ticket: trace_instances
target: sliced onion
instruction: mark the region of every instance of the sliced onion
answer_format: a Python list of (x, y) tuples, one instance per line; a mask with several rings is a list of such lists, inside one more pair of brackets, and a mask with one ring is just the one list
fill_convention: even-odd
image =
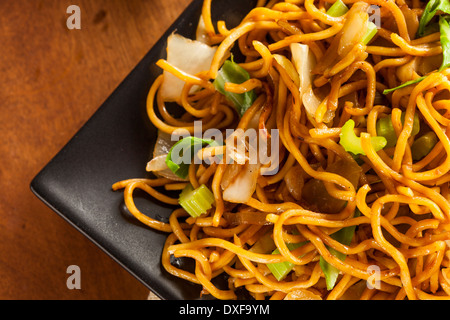
[[(322, 100), (318, 98), (316, 94), (314, 92), (311, 86), (309, 86), (309, 87), (305, 92), (302, 97), (302, 101), (306, 111), (307, 111), (309, 118), (310, 118), (314, 119), (316, 115), (317, 110), (322, 101)], [(323, 118), (323, 122), (327, 123), (331, 121), (334, 117), (334, 112), (330, 110), (327, 110)]]
[[(189, 39), (174, 33), (167, 39), (167, 60), (170, 64), (191, 75), (195, 75), (201, 72), (209, 70), (212, 60), (217, 49), (217, 47), (212, 47), (202, 42)], [(161, 88), (160, 93), (165, 101), (176, 101), (180, 97), (185, 83), (183, 81), (167, 71), (164, 71), (164, 79)], [(198, 89), (194, 87), (190, 89), (192, 92)]]
[(299, 88), (301, 96), (304, 94), (311, 85), (312, 79), (312, 71), (316, 64), (315, 58), (313, 54), (309, 49), (308, 45), (297, 43), (292, 43), (290, 47), (292, 54), (292, 60), (295, 67), (298, 73), (299, 77)]
[(231, 182), (228, 186), (223, 192), (223, 200), (236, 203), (246, 203), (251, 197), (255, 191), (256, 187), (257, 179), (259, 174), (260, 164), (246, 164), (244, 168), (240, 171), (235, 180)]
[(276, 249), (276, 246), (272, 237), (272, 232), (267, 232), (261, 237), (256, 242), (249, 250), (251, 252), (258, 253), (262, 253), (264, 254), (272, 252)]
[(267, 221), (266, 219), (267, 213), (265, 213), (257, 211), (239, 211), (236, 213), (224, 213), (224, 215), (225, 219), (229, 222), (231, 226), (241, 225), (243, 224), (247, 225), (251, 224), (258, 225), (271, 225), (272, 223)]
[(408, 30), (408, 33), (411, 39), (414, 39), (416, 35), (417, 31), (419, 27), (419, 20), (418, 15), (416, 11), (411, 9), (407, 6), (403, 4), (400, 8), (405, 18), (406, 25)]
[(367, 287), (367, 282), (363, 280), (361, 280), (348, 288), (342, 295), (338, 300), (359, 300), (363, 292)]
[(368, 25), (369, 18), (367, 12), (369, 5), (363, 2), (356, 2), (351, 8), (348, 13), (343, 27), (341, 31), (339, 32), (340, 38), (338, 49), (338, 56), (343, 57), (348, 54), (351, 49), (357, 44), (359, 43), (366, 33)]
[(196, 31), (196, 40), (205, 44), (210, 45), (210, 42), (211, 44), (210, 38), (206, 29), (205, 23), (202, 14), (199, 19), (198, 25)]
[(221, 186), (222, 190), (226, 189), (235, 179), (243, 168), (243, 166), (236, 163), (232, 163), (227, 165), (221, 181)]
[[(339, 213), (344, 207), (347, 201), (335, 198), (329, 194), (322, 180), (312, 179), (306, 182), (302, 190), (302, 198), (310, 205), (312, 210), (316, 210), (322, 213)], [(338, 174), (350, 181), (356, 189), (358, 185), (361, 174), (361, 167), (354, 161), (351, 162), (343, 159), (337, 160), (339, 161), (334, 162), (327, 167), (327, 171), (333, 173)]]
[[(312, 86), (312, 70), (315, 68), (316, 64), (315, 58), (308, 45), (296, 43), (289, 45), (292, 53), (292, 60), (299, 76), (299, 84), (300, 98), (301, 98), (306, 111), (310, 119), (314, 119), (318, 108), (322, 101), (314, 92)], [(323, 121), (326, 123), (330, 122), (334, 117), (334, 113), (328, 110), (325, 115)]]
[(235, 130), (231, 135), (227, 137), (226, 142), (226, 153), (227, 159), (233, 160), (233, 163), (244, 165), (249, 159), (246, 153), (247, 149), (246, 137), (243, 130)]
[(304, 184), (303, 170), (302, 170), (300, 166), (293, 166), (286, 174), (284, 178), (285, 183), (288, 190), (295, 200), (300, 201), (302, 196), (302, 191)]
[(171, 136), (167, 133), (160, 131), (158, 133), (157, 141), (156, 141), (153, 153), (153, 157), (155, 158), (162, 155), (166, 156), (169, 152), (172, 147), (176, 142), (171, 140)]
[(161, 155), (154, 158), (150, 161), (147, 164), (146, 170), (149, 172), (151, 172), (160, 171), (168, 169), (168, 167), (165, 161), (167, 156), (168, 155)]
[(300, 82), (299, 73), (294, 66), (291, 61), (284, 56), (278, 54), (274, 54), (273, 57), (280, 66), (283, 67), (291, 79), (295, 84), (298, 88), (300, 86)]
[(165, 161), (168, 154), (171, 148), (176, 142), (171, 140), (171, 136), (169, 134), (159, 131), (157, 141), (156, 141), (153, 153), (153, 159), (148, 162), (146, 169), (149, 172), (153, 172), (157, 176), (166, 178), (175, 181), (188, 181), (188, 179), (183, 179), (179, 177), (170, 170), (167, 165)]
[(259, 122), (262, 112), (262, 110), (258, 110), (250, 120), (248, 123), (247, 128), (250, 129), (258, 130), (259, 128)]
[(414, 57), (418, 60), (418, 61), (416, 70), (419, 75), (423, 76), (428, 74), (435, 70), (439, 69), (442, 64), (442, 60), (443, 56), (442, 55), (438, 55), (439, 56)]
[[(236, 203), (244, 203), (248, 201), (255, 191), (257, 179), (260, 173), (261, 165), (259, 158), (253, 159), (250, 155), (267, 157), (267, 150), (258, 151), (258, 145), (253, 144), (255, 140), (249, 145), (246, 140), (248, 138), (253, 139), (247, 136), (243, 130), (235, 130), (226, 140), (226, 153), (227, 161), (233, 161), (226, 168), (221, 183), (221, 187), (223, 191), (223, 200)], [(261, 112), (259, 111), (253, 118), (249, 124), (248, 129), (255, 129), (257, 135), (256, 139), (260, 139), (257, 129)]]
[(407, 63), (397, 68), (396, 73), (397, 78), (399, 79), (401, 83), (402, 83), (413, 80), (419, 77), (419, 76), (416, 72), (418, 59), (415, 58), (413, 59)]

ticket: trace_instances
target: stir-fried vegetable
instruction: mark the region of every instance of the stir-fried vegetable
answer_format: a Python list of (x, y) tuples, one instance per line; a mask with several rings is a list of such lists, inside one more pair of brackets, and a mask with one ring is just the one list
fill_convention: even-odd
[(185, 179), (188, 174), (189, 166), (196, 152), (202, 148), (208, 145), (212, 145), (216, 143), (214, 140), (197, 138), (197, 137), (190, 136), (184, 138), (175, 143), (168, 153), (165, 161), (169, 169), (179, 177)]
[(434, 148), (438, 141), (438, 138), (435, 132), (431, 131), (423, 135), (414, 141), (411, 147), (411, 151), (413, 160), (417, 161), (420, 160), (427, 155), (428, 155), (430, 151)]
[(230, 92), (225, 90), (225, 84), (228, 83), (241, 84), (250, 79), (250, 76), (247, 71), (231, 60), (226, 60), (222, 67), (219, 71), (214, 83), (216, 90), (226, 96), (234, 105), (240, 116), (242, 116), (253, 103), (256, 98), (254, 90), (249, 91), (244, 93), (236, 93)]
[(421, 81), (427, 77), (425, 76), (423, 76), (414, 80), (408, 81), (404, 83), (399, 86), (392, 88), (383, 90), (383, 94), (388, 94), (399, 89), (406, 87), (410, 85), (415, 84)]
[(266, 218), (268, 214), (263, 212), (257, 211), (250, 211), (247, 210), (243, 211), (239, 211), (235, 213), (229, 212), (224, 213), (223, 216), (228, 222), (229, 226), (246, 225), (268, 225), (272, 224)]
[(179, 202), (180, 206), (188, 212), (191, 216), (195, 218), (207, 212), (207, 210), (211, 209), (215, 201), (213, 193), (204, 185), (202, 185), (198, 188), (194, 189), (190, 183), (184, 188), (179, 197)]
[[(316, 60), (314, 55), (307, 44), (293, 43), (290, 47), (292, 55), (292, 61), (299, 75), (300, 82), (299, 86), (300, 96), (306, 111), (309, 118), (315, 118), (317, 110), (321, 103), (322, 99), (317, 96), (312, 87), (312, 78), (313, 70), (316, 65)], [(327, 110), (323, 118), (323, 122), (328, 123), (334, 118), (334, 112), (330, 110)]]
[[(330, 195), (326, 188), (326, 187), (322, 180), (315, 179), (311, 179), (303, 185), (302, 193), (302, 197), (311, 207), (311, 209), (326, 213), (331, 213), (331, 214), (340, 212), (345, 206), (347, 201), (336, 198)], [(362, 171), (360, 166), (356, 163), (348, 160), (340, 159), (327, 166), (326, 171), (340, 175), (348, 180), (355, 188), (357, 188)]]
[(266, 233), (258, 239), (254, 245), (250, 248), (249, 249), (250, 252), (259, 253), (265, 254), (271, 252), (276, 249), (276, 246), (272, 237), (272, 233), (271, 231)]
[[(286, 262), (283, 262), (267, 264), (267, 266), (272, 273), (278, 281), (280, 281), (284, 279), (292, 270), (294, 266), (293, 262), (288, 261), (284, 261)], [(292, 251), (302, 246), (308, 242), (302, 242), (300, 243), (294, 243), (286, 244), (286, 245), (290, 251)], [(272, 253), (273, 254), (280, 254), (280, 253), (279, 249), (275, 249)]]
[(348, 12), (348, 8), (341, 0), (337, 0), (327, 11), (327, 14), (333, 17), (339, 17), (343, 15)]
[[(437, 13), (440, 12), (450, 14), (450, 0), (432, 0), (428, 2), (428, 3), (423, 13), (420, 21), (418, 30), (417, 35), (420, 37), (425, 34), (425, 28)], [(450, 17), (442, 15), (439, 18), (439, 22), (440, 40), (442, 48), (443, 56), (443, 60), (441, 65), (438, 71), (442, 71), (450, 67), (450, 28), (449, 21)], [(416, 79), (411, 80), (404, 83), (396, 87), (384, 90), (383, 93), (388, 94), (394, 91), (408, 86), (419, 82), (426, 78), (427, 74)]]
[(440, 32), (440, 40), (442, 48), (443, 54), (443, 61), (441, 66), (438, 71), (441, 71), (447, 69), (450, 65), (450, 30), (449, 21), (450, 17), (448, 16), (440, 16), (439, 22)]
[(283, 300), (322, 300), (321, 296), (309, 290), (300, 288), (299, 289), (295, 289), (291, 291), (287, 294)]
[[(304, 94), (311, 85), (312, 79), (311, 72), (315, 65), (315, 58), (313, 53), (309, 50), (309, 46), (304, 44), (296, 43), (292, 43), (290, 47), (292, 55), (292, 61), (298, 73), (299, 77), (299, 88), (301, 99)], [(307, 112), (314, 116), (316, 110), (311, 110), (308, 105), (305, 104), (305, 108), (307, 109)]]
[[(347, 13), (349, 9), (348, 8), (341, 0), (337, 0), (327, 11), (327, 14), (333, 17), (339, 17)], [(361, 41), (365, 44), (368, 44), (370, 41), (376, 34), (378, 30), (376, 25), (372, 22), (368, 20), (367, 30)]]
[[(292, 61), (299, 75), (299, 85), (300, 97), (307, 113), (310, 118), (314, 118), (322, 100), (314, 93), (312, 86), (312, 71), (316, 64), (315, 58), (308, 45), (297, 43), (292, 43), (290, 47), (292, 55)], [(330, 122), (334, 116), (334, 112), (327, 110), (323, 120), (326, 123)]]
[(424, 10), (419, 24), (419, 28), (417, 33), (419, 37), (423, 36), (425, 32), (425, 28), (437, 13), (439, 11), (450, 14), (450, 1), (448, 0), (430, 0)]
[(290, 194), (295, 200), (300, 201), (302, 197), (302, 190), (304, 185), (304, 181), (303, 170), (300, 165), (295, 165), (287, 172), (283, 179)]
[(361, 41), (365, 44), (367, 45), (372, 39), (376, 34), (378, 32), (378, 28), (377, 27), (373, 22), (369, 21), (368, 24), (366, 33), (362, 39)]
[[(391, 116), (388, 116), (383, 118), (378, 119), (376, 126), (377, 135), (385, 137), (387, 142), (385, 147), (388, 148), (395, 146), (397, 142), (397, 136), (394, 129)], [(416, 112), (414, 116), (413, 128), (410, 136), (414, 136), (418, 134), (420, 130), (420, 121), (419, 117)], [(402, 112), (401, 117), (401, 121), (404, 125), (405, 116), (405, 112)]]
[[(357, 136), (354, 131), (355, 123), (351, 118), (342, 126), (341, 130), (340, 139), (339, 143), (343, 146), (346, 151), (356, 155), (360, 154), (365, 155), (364, 151), (361, 144), (361, 138)], [(387, 142), (385, 137), (379, 136), (371, 137), (371, 143), (373, 148), (377, 151), (381, 150), (386, 146)]]
[[(344, 24), (336, 39), (338, 41), (337, 52), (339, 57), (342, 58), (346, 56), (357, 44), (361, 42), (366, 33), (368, 29), (369, 16), (368, 15), (367, 10), (370, 6), (366, 3), (362, 2), (355, 2), (352, 6), (346, 16)], [(331, 43), (330, 47), (333, 45)]]
[[(320, 263), (321, 268), (324, 273), (328, 290), (332, 290), (336, 282), (340, 272), (337, 268), (330, 264), (322, 257), (320, 257)], [(346, 246), (350, 245), (353, 238), (355, 232), (356, 226), (351, 226), (343, 228), (336, 232), (330, 235), (331, 238)], [(346, 255), (328, 246), (328, 251), (342, 261), (345, 261)], [(353, 217), (357, 217), (361, 214), (358, 209), (356, 209)]]
[(261, 165), (257, 163), (257, 164), (246, 163), (245, 165), (233, 164), (233, 167), (237, 169), (237, 173), (229, 184), (222, 183), (221, 185), (223, 189), (223, 199), (230, 202), (237, 203), (244, 203), (248, 201), (254, 193), (256, 186), (259, 172)]
[[(211, 47), (202, 42), (189, 39), (174, 33), (167, 39), (167, 61), (168, 63), (184, 72), (193, 76), (201, 72), (209, 70), (212, 60), (217, 49), (217, 47)], [(164, 71), (164, 79), (161, 88), (161, 95), (165, 101), (177, 101), (181, 95), (185, 82), (174, 75), (167, 71)], [(192, 91), (197, 90), (195, 86), (190, 90)]]
[[(377, 26), (369, 21), (367, 13), (363, 10), (368, 8), (360, 3), (353, 6), (350, 12), (347, 6), (340, 0), (338, 0), (328, 9), (327, 14), (334, 17), (342, 16), (348, 12), (349, 16), (345, 23), (342, 31), (335, 37), (334, 44), (331, 44), (322, 62), (318, 62), (322, 73), (325, 69), (333, 64), (333, 59), (337, 59), (338, 55), (342, 57), (346, 55), (357, 43), (362, 42), (366, 44), (372, 39), (377, 32)], [(292, 55), (292, 61), (298, 72), (300, 77), (300, 97), (309, 117), (314, 119), (317, 111), (323, 99), (318, 97), (312, 85), (312, 79), (311, 75), (316, 66), (315, 58), (308, 45), (297, 43), (292, 43), (290, 47)], [(329, 123), (334, 117), (334, 111), (327, 110), (323, 116), (322, 122)]]
[(170, 179), (174, 181), (185, 181), (186, 179), (181, 178), (174, 173), (170, 170), (166, 163), (167, 156), (175, 142), (171, 140), (171, 135), (165, 132), (159, 131), (157, 140), (154, 147), (153, 154), (153, 158), (147, 163), (146, 170), (155, 174), (156, 176)]

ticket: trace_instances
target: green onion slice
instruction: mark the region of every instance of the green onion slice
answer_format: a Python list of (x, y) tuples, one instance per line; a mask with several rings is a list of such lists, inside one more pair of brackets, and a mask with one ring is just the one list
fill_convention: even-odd
[(415, 84), (421, 81), (427, 77), (425, 75), (414, 80), (408, 81), (396, 87), (388, 89), (385, 89), (383, 92), (385, 95), (390, 93), (396, 90), (406, 87), (410, 85)]
[[(324, 258), (320, 257), (319, 265), (324, 273), (326, 281), (327, 290), (332, 290), (334, 287), (340, 272), (339, 270), (327, 262)], [(355, 232), (356, 226), (351, 226), (349, 227), (345, 227), (334, 233), (329, 236), (343, 245), (349, 246), (353, 238)], [(335, 256), (342, 261), (345, 261), (346, 255), (332, 248), (327, 246), (329, 252)], [(358, 217), (360, 214), (360, 210), (356, 209), (353, 217)]]
[(430, 0), (427, 4), (423, 12), (419, 23), (419, 27), (417, 33), (418, 37), (422, 37), (425, 33), (425, 29), (428, 24), (438, 12), (439, 11), (443, 12), (444, 13), (450, 13), (450, 1), (448, 0)]
[(189, 167), (196, 152), (202, 148), (208, 145), (214, 145), (217, 143), (213, 140), (209, 139), (203, 139), (191, 136), (182, 139), (173, 145), (168, 154), (165, 161), (170, 170), (180, 178), (184, 179), (188, 176)]
[(248, 72), (232, 60), (226, 60), (222, 67), (219, 71), (214, 83), (216, 90), (223, 94), (229, 100), (233, 103), (240, 116), (242, 116), (250, 107), (256, 99), (256, 93), (252, 90), (248, 92), (236, 94), (225, 90), (225, 83), (231, 83), (240, 84), (250, 79), (250, 76)]

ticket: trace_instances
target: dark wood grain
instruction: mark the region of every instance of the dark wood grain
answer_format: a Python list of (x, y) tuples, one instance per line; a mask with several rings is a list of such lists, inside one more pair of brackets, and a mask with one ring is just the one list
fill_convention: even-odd
[[(0, 2), (0, 72), (1, 76), (0, 99), (0, 299), (147, 299), (148, 290), (114, 261), (37, 199), (29, 189), (30, 181), (82, 126), (152, 46), (188, 4), (190, 0), (79, 0), (75, 3), (81, 8), (81, 30), (70, 30), (66, 27), (67, 7), (75, 2), (62, 0), (17, 0)], [(67, 269), (71, 265), (78, 265), (81, 270), (81, 290), (69, 290), (66, 285)]]

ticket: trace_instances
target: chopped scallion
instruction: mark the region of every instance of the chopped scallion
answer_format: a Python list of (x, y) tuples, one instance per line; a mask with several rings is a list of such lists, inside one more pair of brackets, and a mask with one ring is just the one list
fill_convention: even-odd
[[(421, 16), (417, 33), (417, 37), (422, 37), (431, 30), (436, 29), (436, 23), (430, 23), (437, 13), (450, 14), (450, 0), (429, 0)], [(442, 71), (450, 67), (450, 26), (448, 20), (449, 16), (439, 15), (439, 22), (440, 39), (443, 55), (443, 61), (438, 71)], [(414, 80), (408, 81), (397, 87), (389, 89), (383, 91), (384, 95), (394, 91), (419, 82), (426, 78), (428, 76), (423, 76)]]
[[(324, 273), (328, 291), (333, 289), (339, 275), (340, 271), (336, 268), (330, 264), (324, 259), (321, 256), (319, 263), (321, 268)], [(351, 226), (343, 228), (336, 232), (330, 235), (330, 237), (342, 244), (349, 246), (353, 238), (355, 232), (356, 226)], [(342, 261), (345, 261), (346, 255), (332, 248), (327, 246), (329, 252), (335, 256)], [(356, 217), (360, 216), (360, 212), (357, 208), (353, 216)]]
[(214, 83), (216, 90), (223, 94), (228, 99), (233, 103), (240, 116), (242, 116), (253, 103), (256, 98), (256, 94), (253, 90), (243, 93), (236, 93), (230, 92), (225, 90), (225, 84), (228, 83), (240, 84), (250, 79), (250, 76), (248, 72), (232, 60), (226, 60), (222, 67), (219, 71)]
[(449, 19), (450, 17), (446, 16), (440, 16), (439, 20), (440, 34), (440, 40), (442, 48), (443, 54), (443, 61), (438, 71), (442, 71), (450, 67), (450, 30)]
[(388, 89), (385, 89), (383, 92), (385, 95), (390, 93), (396, 90), (406, 87), (410, 85), (415, 84), (423, 80), (427, 76), (423, 76), (414, 80), (408, 81), (396, 87)]
[(216, 143), (214, 140), (208, 139), (203, 139), (191, 136), (182, 139), (173, 145), (168, 154), (165, 161), (170, 170), (174, 173), (179, 177), (185, 179), (188, 174), (189, 166), (196, 152), (203, 147), (208, 145), (212, 145)]
[(422, 37), (425, 33), (425, 29), (428, 24), (439, 11), (443, 12), (444, 13), (450, 13), (450, 1), (448, 0), (430, 0), (427, 4), (421, 16), (417, 33), (418, 37)]

